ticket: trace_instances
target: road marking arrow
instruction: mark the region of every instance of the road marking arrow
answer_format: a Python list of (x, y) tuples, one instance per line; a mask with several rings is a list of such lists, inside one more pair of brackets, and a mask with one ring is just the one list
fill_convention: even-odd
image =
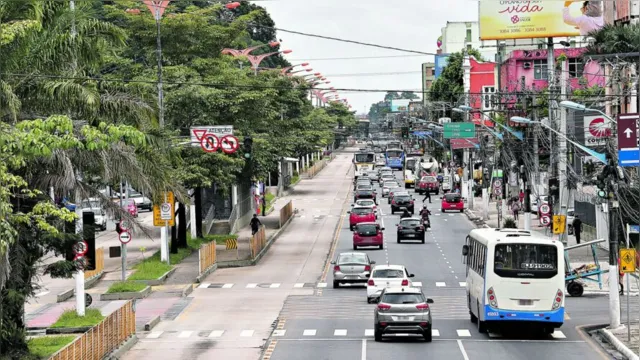
[(630, 138), (632, 133), (634, 132), (629, 128), (626, 128), (626, 130), (624, 130), (624, 132), (626, 136), (626, 138)]

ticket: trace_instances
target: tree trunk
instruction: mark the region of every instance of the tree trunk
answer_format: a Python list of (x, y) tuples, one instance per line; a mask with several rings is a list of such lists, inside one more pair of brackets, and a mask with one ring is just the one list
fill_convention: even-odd
[(174, 254), (178, 253), (178, 241), (176, 235), (176, 227), (175, 225), (171, 227), (171, 236), (170, 251), (173, 255)]
[(202, 223), (202, 189), (199, 187), (195, 189), (194, 194), (195, 205), (196, 217), (196, 233), (198, 238), (203, 238)]
[(178, 203), (178, 232), (177, 236), (178, 238), (177, 243), (178, 241), (178, 247), (185, 248), (187, 247), (187, 239), (186, 206), (182, 203)]

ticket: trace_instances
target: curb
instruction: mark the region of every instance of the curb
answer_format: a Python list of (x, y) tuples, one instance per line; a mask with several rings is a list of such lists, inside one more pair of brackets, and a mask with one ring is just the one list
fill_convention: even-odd
[(160, 321), (160, 316), (156, 316), (153, 318), (148, 322), (144, 324), (144, 329), (145, 331), (149, 331), (157, 325)]
[(126, 300), (141, 299), (146, 298), (151, 292), (151, 286), (146, 286), (145, 288), (137, 292), (133, 292), (111, 293), (105, 293), (100, 295), (100, 301)]
[[(70, 288), (72, 289), (66, 290), (58, 294), (57, 295), (56, 302), (58, 303), (63, 302), (69, 299), (74, 296), (75, 290), (75, 288)], [(85, 280), (85, 289), (89, 289), (96, 285), (101, 279), (105, 273), (103, 270), (102, 272), (94, 276), (87, 280)]]
[(168, 271), (157, 279), (149, 280), (131, 280), (129, 281), (141, 282), (139, 283), (144, 283), (149, 286), (158, 286), (164, 284), (164, 283), (177, 269), (177, 267), (173, 267), (172, 269)]
[(217, 270), (218, 266), (218, 263), (216, 262), (202, 273), (203, 274), (198, 275), (195, 280), (196, 283), (201, 283), (203, 279), (216, 270)]
[(104, 357), (104, 359), (111, 360), (118, 360), (125, 355), (127, 351), (131, 349), (138, 341), (138, 338), (134, 333), (130, 338), (126, 340), (123, 344), (108, 355)]
[(194, 287), (193, 284), (189, 284), (182, 290), (181, 295), (181, 297), (186, 297), (193, 292)]
[(619, 340), (610, 330), (604, 328), (599, 331), (610, 344), (619, 352), (629, 360), (640, 360), (639, 356), (637, 355)]

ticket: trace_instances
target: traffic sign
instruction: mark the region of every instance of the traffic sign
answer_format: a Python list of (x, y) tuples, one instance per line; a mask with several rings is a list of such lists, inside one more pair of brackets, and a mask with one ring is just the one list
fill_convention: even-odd
[(565, 232), (566, 228), (566, 216), (562, 215), (554, 215), (553, 218), (553, 233), (557, 235), (559, 234), (563, 234)]
[(239, 148), (239, 142), (238, 138), (232, 135), (227, 135), (221, 138), (221, 147), (224, 153), (229, 154), (235, 153)]
[(551, 213), (551, 209), (549, 205), (547, 204), (541, 204), (540, 207), (540, 213), (544, 215), (547, 215)]
[(544, 215), (540, 217), (540, 224), (543, 226), (547, 226), (551, 223), (551, 219), (548, 215)]
[(85, 293), (85, 307), (89, 307), (92, 303), (93, 300), (91, 295), (87, 293)]
[(74, 260), (76, 267), (77, 270), (82, 271), (87, 267), (87, 263), (88, 263), (86, 256), (76, 255), (74, 259)]
[(494, 189), (493, 187), (493, 192), (494, 196), (498, 197), (502, 195), (502, 188), (500, 187), (495, 187)]
[(451, 138), (450, 141), (451, 148), (454, 150), (463, 149), (479, 148), (479, 140), (476, 138)]
[(128, 231), (124, 231), (119, 234), (119, 241), (123, 244), (128, 244), (132, 239), (131, 233)]
[(500, 178), (496, 178), (495, 180), (494, 178), (493, 187), (496, 188), (501, 188), (503, 183), (502, 184), (502, 180)]
[(453, 123), (444, 123), (444, 139), (465, 138), (476, 138), (475, 129), (475, 124), (472, 123), (457, 122)]
[(233, 125), (223, 125), (221, 126), (196, 126), (190, 128), (190, 133), (192, 146), (200, 146), (202, 139), (208, 134), (215, 135), (218, 139), (227, 135), (233, 135)]
[(617, 132), (618, 144), (618, 157), (619, 165), (625, 167), (631, 167), (640, 165), (640, 146), (638, 133), (639, 125), (638, 127), (639, 115), (637, 114), (622, 114), (618, 116)]
[(632, 248), (630, 249), (620, 249), (619, 253), (620, 263), (620, 271), (624, 273), (632, 273), (636, 271), (636, 250)]
[(83, 256), (87, 253), (88, 249), (88, 244), (86, 241), (82, 240), (74, 244), (73, 247), (74, 254), (78, 255), (79, 256)]
[(163, 199), (165, 199), (161, 205), (153, 205), (153, 222), (155, 227), (171, 226), (175, 226), (175, 201), (174, 197), (173, 192), (167, 192), (163, 194)]
[(204, 134), (204, 135), (200, 141), (200, 145), (202, 149), (206, 152), (213, 152), (217, 151), (220, 146), (220, 142), (217, 136), (216, 135), (207, 133), (208, 134)]
[(131, 225), (129, 221), (127, 220), (122, 220), (120, 223), (120, 228), (122, 231), (126, 231), (130, 229), (131, 227)]

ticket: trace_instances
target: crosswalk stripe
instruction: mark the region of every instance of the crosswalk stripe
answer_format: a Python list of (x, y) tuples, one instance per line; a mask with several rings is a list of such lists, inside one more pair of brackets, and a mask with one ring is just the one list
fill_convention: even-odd
[(347, 330), (345, 329), (337, 329), (335, 330), (334, 331), (334, 336), (346, 336), (347, 334)]
[(300, 288), (304, 287), (305, 284), (303, 283), (296, 283), (295, 285), (294, 283), (294, 288)]
[(242, 330), (240, 334), (241, 337), (249, 337), (253, 336), (254, 332), (254, 330)]
[(274, 283), (269, 286), (271, 288), (279, 288), (281, 284), (279, 283)]
[(160, 337), (163, 333), (163, 331), (154, 331), (146, 336), (147, 339), (155, 339)]
[(217, 338), (221, 337), (224, 333), (226, 331), (222, 330), (215, 330), (211, 332), (208, 337), (211, 338)]
[(182, 331), (179, 335), (178, 337), (181, 338), (187, 338), (191, 336), (193, 332), (194, 331)]
[(208, 283), (203, 283), (199, 285), (198, 288), (207, 288), (212, 284)]
[(374, 329), (365, 329), (365, 336), (374, 336)]
[(436, 287), (446, 287), (446, 283), (444, 282), (436, 282)]
[(247, 284), (246, 288), (256, 288), (258, 284), (252, 283), (248, 284)]
[(467, 286), (466, 282), (459, 282), (460, 287), (466, 287)]
[(233, 287), (234, 285), (235, 284), (231, 284), (227, 283), (223, 285), (222, 288), (228, 289)]
[(555, 339), (565, 339), (566, 337), (562, 331), (556, 330), (555, 330), (551, 336)]
[(456, 331), (459, 337), (470, 337), (471, 335), (469, 330), (465, 329), (458, 329)]
[(439, 330), (435, 329), (432, 329), (432, 336), (435, 337), (439, 337), (440, 335), (440, 334)]
[(308, 329), (303, 331), (303, 336), (315, 336), (316, 334), (316, 330), (314, 329)]
[(319, 288), (325, 288), (327, 287), (327, 283), (318, 283), (317, 286)]
[(274, 330), (273, 335), (273, 336), (278, 337), (280, 337), (285, 336), (286, 332), (286, 330)]

